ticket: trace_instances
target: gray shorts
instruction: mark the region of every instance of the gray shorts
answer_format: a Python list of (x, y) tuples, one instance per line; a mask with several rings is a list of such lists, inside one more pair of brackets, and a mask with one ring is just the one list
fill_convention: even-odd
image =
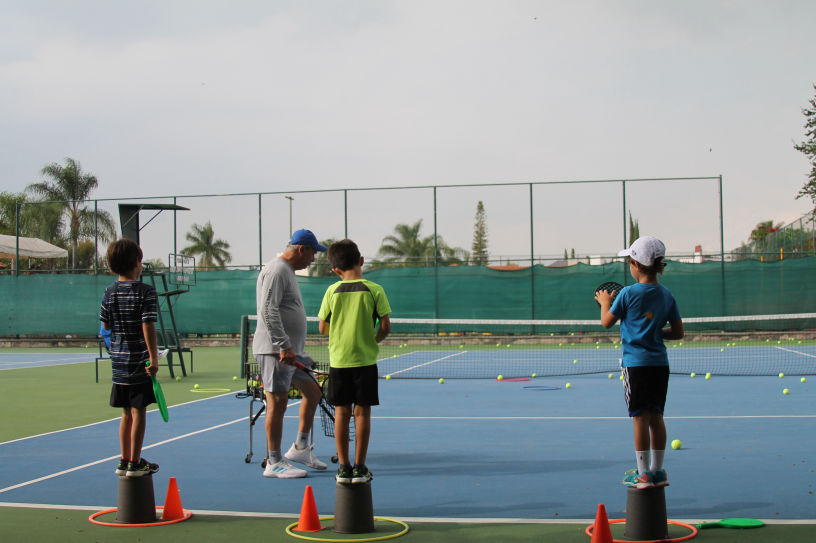
[[(275, 393), (288, 393), (292, 384), (312, 381), (311, 376), (306, 372), (293, 366), (280, 363), (278, 354), (261, 354), (255, 356), (260, 368), (265, 391)], [(298, 360), (306, 366), (310, 367), (309, 363), (298, 356)]]

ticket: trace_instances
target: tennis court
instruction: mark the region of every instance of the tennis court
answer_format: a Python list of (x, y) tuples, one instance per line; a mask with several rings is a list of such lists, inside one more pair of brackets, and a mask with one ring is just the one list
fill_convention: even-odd
[[(625, 489), (620, 483), (624, 471), (633, 467), (630, 420), (625, 416), (620, 381), (602, 373), (499, 382), (493, 379), (452, 379), (442, 384), (432, 380), (381, 380), (381, 406), (375, 409), (369, 465), (374, 474), (375, 513), (380, 516), (438, 519), (591, 519), (598, 504), (605, 503), (611, 517), (624, 517)], [(682, 439), (682, 449), (668, 451), (666, 462), (672, 485), (666, 491), (670, 519), (712, 519), (737, 516), (784, 520), (812, 519), (814, 510), (816, 423), (814, 382), (794, 377), (696, 377), (672, 376), (666, 415), (670, 439)], [(243, 462), (248, 446), (248, 399), (238, 399), (233, 391), (171, 406), (169, 424), (162, 423), (156, 411), (149, 416), (145, 455), (162, 466), (154, 481), (159, 500), (170, 476), (177, 477), (185, 507), (192, 510), (297, 515), (305, 483), (313, 485), (319, 513), (333, 513), (334, 483), (332, 471), (311, 474), (309, 480), (269, 480), (261, 477), (263, 429), (255, 427), (256, 455), (250, 464)], [(115, 505), (117, 484), (111, 468), (118, 456), (116, 436), (118, 418), (0, 443), (0, 502), (101, 508)], [(316, 434), (316, 453), (327, 459), (334, 451), (333, 440)], [(168, 400), (189, 388), (191, 381), (171, 382), (165, 375)], [(227, 359), (210, 366), (226, 381)], [(91, 386), (102, 399), (109, 392), (106, 384)], [(286, 439), (292, 438), (294, 418), (287, 418)], [(554, 390), (528, 389), (531, 384), (558, 387)], [(420, 353), (405, 353), (405, 358), (417, 362)]]

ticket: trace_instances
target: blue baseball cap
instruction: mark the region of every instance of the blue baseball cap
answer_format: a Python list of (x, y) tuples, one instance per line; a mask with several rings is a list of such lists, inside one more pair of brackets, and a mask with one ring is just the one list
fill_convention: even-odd
[(293, 245), (305, 245), (313, 248), (319, 252), (326, 252), (328, 248), (318, 243), (315, 235), (310, 230), (304, 229), (299, 229), (293, 233), (291, 240), (288, 244)]

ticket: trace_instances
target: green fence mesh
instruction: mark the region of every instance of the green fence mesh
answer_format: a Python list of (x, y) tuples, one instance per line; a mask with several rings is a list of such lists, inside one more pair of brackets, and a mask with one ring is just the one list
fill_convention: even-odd
[[(599, 266), (582, 264), (559, 268), (541, 266), (509, 271), (474, 266), (432, 267), (414, 267), (383, 269), (366, 274), (368, 279), (382, 284), (388, 295), (396, 318), (499, 319), (593, 319), (598, 317), (592, 294), (598, 283), (610, 280), (631, 283), (621, 262)], [(694, 264), (670, 262), (661, 281), (675, 293), (684, 317), (749, 315), (811, 312), (816, 305), (816, 290), (811, 286), (816, 270), (816, 257), (773, 262), (743, 261), (725, 263), (709, 262)], [(17, 276), (0, 274), (0, 308), (3, 314), (0, 336), (37, 335), (94, 335), (98, 329), (98, 309), (105, 287), (113, 280), (112, 276), (73, 274), (35, 274)], [(177, 298), (175, 309), (179, 332), (183, 334), (237, 334), (241, 315), (255, 314), (255, 283), (258, 271), (230, 270), (198, 272), (196, 286)], [(324, 290), (335, 280), (330, 277), (300, 277), (300, 283), (308, 315), (316, 316)]]

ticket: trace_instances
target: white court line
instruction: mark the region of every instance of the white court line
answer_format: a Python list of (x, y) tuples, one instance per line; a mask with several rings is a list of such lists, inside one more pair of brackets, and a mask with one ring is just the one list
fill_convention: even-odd
[[(439, 362), (455, 356), (458, 356), (466, 353), (468, 351), (460, 351), (444, 357), (435, 359), (430, 361), (407, 368), (397, 371), (389, 373), (392, 376), (418, 368)], [(421, 352), (420, 350), (415, 352)]]
[(814, 355), (791, 349), (779, 346), (773, 346), (777, 349), (807, 357), (816, 358), (816, 355)]

